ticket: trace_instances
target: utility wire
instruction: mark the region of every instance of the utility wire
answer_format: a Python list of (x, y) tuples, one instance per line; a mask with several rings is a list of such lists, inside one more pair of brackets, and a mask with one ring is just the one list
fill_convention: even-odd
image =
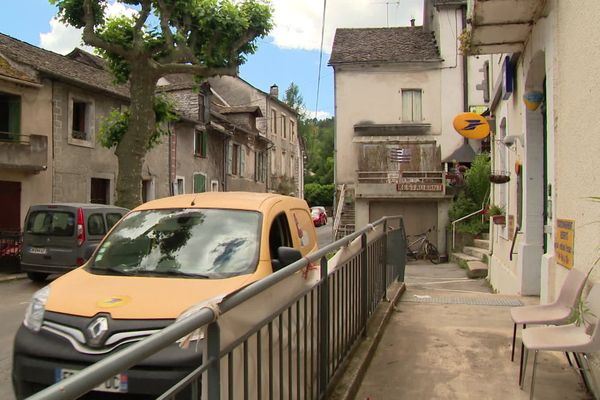
[(318, 114), (319, 96), (320, 89), (321, 73), (323, 53), (324, 33), (325, 27), (326, 5), (327, 0), (323, 0), (323, 14), (322, 21), (321, 38), (320, 49), (319, 66), (317, 84), (316, 102), (315, 109), (315, 114), (314, 118), (316, 119)]

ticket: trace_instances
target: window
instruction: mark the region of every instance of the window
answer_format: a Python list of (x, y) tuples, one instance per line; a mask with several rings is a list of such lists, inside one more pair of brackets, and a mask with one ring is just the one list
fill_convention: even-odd
[(211, 180), (211, 191), (214, 192), (218, 192), (219, 190), (219, 181), (217, 180)]
[(156, 199), (155, 198), (155, 194), (154, 179), (152, 178), (150, 179), (144, 179), (142, 182), (142, 200), (144, 203), (148, 201)]
[(419, 89), (402, 89), (402, 120), (406, 122), (418, 122), (422, 121), (422, 91)]
[(276, 217), (271, 226), (269, 234), (269, 247), (271, 256), (273, 271), (276, 271), (281, 268), (278, 258), (278, 249), (283, 246), (288, 247), (293, 247), (293, 243), (288, 220), (285, 213), (281, 213)]
[(90, 197), (90, 202), (97, 204), (110, 204), (110, 179), (95, 178), (91, 178)]
[(93, 142), (94, 132), (94, 103), (92, 99), (87, 99), (83, 96), (75, 96), (69, 95), (69, 123), (68, 127), (69, 131), (69, 143), (79, 145), (81, 145), (81, 141)]
[(256, 152), (255, 155), (255, 180), (258, 182), (264, 182), (265, 180), (265, 157), (266, 159), (265, 154), (264, 152)]
[(295, 174), (294, 162), (294, 158), (292, 155), (290, 158), (290, 164), (289, 171), (291, 176), (294, 176)]
[(233, 175), (244, 176), (245, 170), (245, 161), (246, 151), (245, 147), (236, 143), (230, 142), (227, 149), (227, 173)]
[(282, 114), (281, 119), (282, 117), (282, 130), (283, 138), (287, 138), (287, 121), (286, 116)]
[(207, 142), (208, 136), (206, 130), (195, 130), (194, 141), (194, 155), (199, 157), (206, 158), (207, 154)]
[(27, 223), (26, 232), (32, 234), (37, 234), (55, 236), (73, 236), (75, 231), (75, 216), (71, 212), (51, 211), (34, 211), (27, 219)]
[(290, 120), (290, 141), (292, 142), (294, 141), (294, 137), (295, 133), (294, 130), (295, 126), (294, 122)]
[(274, 110), (272, 110), (272, 131), (275, 135), (278, 131), (277, 126), (277, 112)]
[(236, 144), (233, 144), (232, 151), (232, 172), (230, 172), (234, 175), (238, 175), (240, 172), (240, 166), (239, 168), (240, 160), (240, 145)]
[(281, 173), (282, 175), (286, 175), (286, 169), (285, 171), (286, 161), (286, 152), (282, 152), (281, 159)]
[(21, 97), (7, 94), (0, 93), (0, 139), (14, 139), (16, 135), (9, 135), (12, 134), (20, 134), (21, 107)]
[(89, 216), (87, 223), (88, 234), (93, 235), (105, 235), (106, 231), (103, 214), (97, 213)]
[(176, 183), (177, 187), (177, 194), (184, 194), (185, 192), (185, 178), (178, 176), (177, 179)]

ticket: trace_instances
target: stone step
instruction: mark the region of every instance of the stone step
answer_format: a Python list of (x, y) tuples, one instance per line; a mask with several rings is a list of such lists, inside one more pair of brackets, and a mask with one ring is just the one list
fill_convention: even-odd
[(488, 273), (488, 265), (480, 261), (468, 261), (467, 264), (468, 269), (467, 270), (467, 277), (474, 279), (479, 278), (483, 278), (487, 277)]
[(489, 249), (490, 242), (489, 240), (481, 239), (474, 239), (474, 246), (480, 248), (487, 250)]
[(479, 261), (484, 260), (484, 256), (485, 257), (489, 256), (489, 250), (471, 246), (467, 246), (463, 247), (463, 252), (467, 254), (477, 258)]
[(450, 261), (459, 264), (459, 265), (471, 261), (481, 261), (480, 258), (475, 257), (464, 253), (458, 252), (452, 252), (450, 256)]

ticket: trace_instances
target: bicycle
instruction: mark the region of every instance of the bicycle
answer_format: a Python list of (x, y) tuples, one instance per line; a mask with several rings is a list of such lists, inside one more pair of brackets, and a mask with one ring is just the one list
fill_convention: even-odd
[[(417, 235), (411, 235), (407, 236), (406, 253), (407, 257), (415, 258), (415, 260), (420, 259), (425, 259), (429, 260), (432, 264), (440, 264), (441, 259), (439, 252), (436, 246), (428, 240), (427, 235), (433, 229), (428, 229), (427, 231)], [(410, 237), (416, 238), (412, 242), (407, 239)]]

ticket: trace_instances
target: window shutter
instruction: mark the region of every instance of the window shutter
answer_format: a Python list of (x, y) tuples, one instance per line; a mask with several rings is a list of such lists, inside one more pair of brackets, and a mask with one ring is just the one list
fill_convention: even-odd
[(203, 157), (207, 157), (207, 147), (208, 135), (206, 129), (204, 129), (201, 134), (202, 141), (201, 156)]
[(226, 170), (228, 174), (232, 174), (232, 152), (233, 146), (231, 142), (228, 142), (227, 149), (227, 161)]
[(240, 155), (239, 160), (240, 158), (240, 175), (242, 178), (245, 174), (245, 159), (246, 153), (245, 146), (239, 146)]
[(8, 129), (9, 133), (20, 134), (21, 106), (21, 101), (20, 97), (10, 97), (9, 104), (9, 108), (8, 113), (9, 111), (8, 122)]
[(259, 152), (255, 152), (254, 155), (254, 163), (255, 167), (254, 174), (254, 179), (255, 181), (259, 181)]
[(206, 177), (204, 175), (200, 174), (195, 174), (194, 177), (194, 193), (200, 193), (205, 192)]
[(422, 94), (421, 90), (415, 90), (413, 93), (413, 121), (418, 122), (422, 121)]

